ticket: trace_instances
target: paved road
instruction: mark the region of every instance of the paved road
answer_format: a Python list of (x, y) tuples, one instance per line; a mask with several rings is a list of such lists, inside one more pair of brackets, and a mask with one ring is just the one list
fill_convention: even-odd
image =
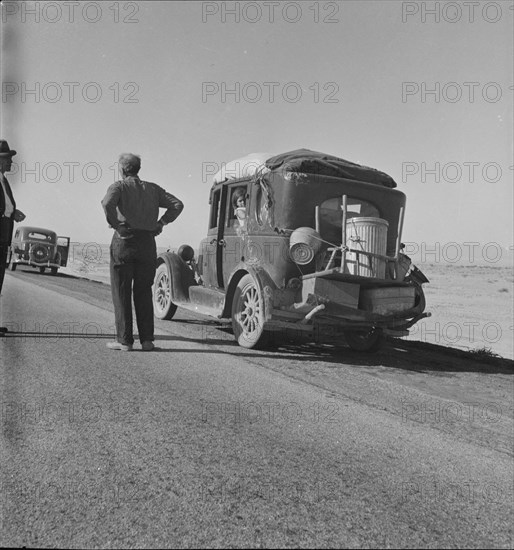
[[(113, 318), (108, 287), (86, 281), (20, 271), (6, 277), (0, 321), (13, 331), (0, 340), (2, 362), (1, 545), (51, 547), (269, 547), (513, 547), (512, 366), (501, 361), (484, 366), (427, 349), (425, 358), (402, 347), (391, 347), (371, 359), (343, 350), (299, 344), (261, 353), (238, 348), (217, 324), (180, 312), (179, 322), (157, 322), (157, 352), (112, 352), (104, 346), (112, 338)], [(463, 408), (466, 399), (457, 396), (463, 385), (474, 408)]]

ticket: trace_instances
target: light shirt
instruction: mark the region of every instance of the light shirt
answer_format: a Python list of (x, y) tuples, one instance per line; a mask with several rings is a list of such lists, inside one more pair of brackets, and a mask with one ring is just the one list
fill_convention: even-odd
[(11, 217), (14, 211), (14, 206), (7, 192), (4, 175), (0, 172), (0, 180), (5, 200), (5, 210), (3, 215), (6, 217)]

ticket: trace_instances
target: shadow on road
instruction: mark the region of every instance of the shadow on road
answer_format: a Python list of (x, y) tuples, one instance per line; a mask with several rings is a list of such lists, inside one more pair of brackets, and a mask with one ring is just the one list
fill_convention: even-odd
[[(296, 362), (320, 362), (329, 363), (331, 368), (337, 368), (349, 365), (368, 367), (388, 367), (415, 372), (438, 372), (442, 373), (461, 372), (472, 372), (514, 374), (514, 361), (504, 358), (491, 356), (481, 357), (467, 351), (421, 342), (394, 340), (390, 339), (378, 353), (364, 353), (353, 351), (349, 347), (338, 344), (306, 343), (297, 341), (281, 342), (262, 350), (251, 350), (239, 347), (225, 328), (218, 328), (219, 338), (212, 329), (208, 338), (188, 338), (177, 336), (156, 336), (156, 345), (158, 341), (193, 342), (215, 346), (229, 346), (231, 351), (223, 350), (218, 353), (227, 353), (246, 358), (257, 357), (269, 360), (290, 360)], [(154, 351), (165, 353), (183, 352), (202, 353), (217, 353), (212, 348), (200, 349), (188, 349), (180, 348), (166, 349), (162, 348)]]
[(9, 339), (10, 338), (21, 338), (25, 339), (29, 338), (40, 339), (104, 339), (113, 340), (116, 338), (114, 334), (100, 333), (77, 333), (61, 331), (63, 332), (48, 332), (26, 331), (9, 331), (3, 335), (3, 338)]
[(84, 275), (78, 274), (74, 274), (66, 273), (59, 271), (54, 275), (47, 271), (41, 273), (37, 270), (28, 268), (30, 269), (18, 269), (17, 271), (29, 276), (36, 277), (43, 277), (51, 280), (52, 279), (57, 280), (61, 279), (76, 280), (83, 280), (88, 282), (86, 283), (101, 284), (105, 284), (98, 281), (88, 278)]
[[(230, 326), (217, 320), (197, 319), (182, 311), (170, 322), (156, 320), (156, 328), (162, 327), (168, 333), (175, 323), (189, 327), (190, 337), (174, 335), (156, 336), (156, 345), (161, 341), (199, 343), (208, 347), (177, 349), (176, 345), (169, 349), (159, 349), (156, 353), (176, 352), (199, 353), (229, 353), (242, 357), (266, 359), (272, 367), (274, 361), (287, 360), (293, 362), (324, 362), (329, 368), (338, 369), (350, 365), (374, 368), (379, 367), (388, 367), (415, 373), (429, 372), (445, 376), (460, 372), (493, 373), (514, 375), (514, 361), (486, 353), (477, 353), (424, 342), (392, 339), (376, 354), (355, 352), (342, 344), (317, 344), (308, 342), (297, 335), (293, 335), (291, 340), (278, 339), (272, 346), (263, 350), (250, 350), (238, 347), (232, 336)], [(95, 306), (110, 302), (110, 289), (108, 285), (62, 273), (53, 276), (32, 271), (21, 270), (21, 274), (30, 276), (26, 278), (48, 288), (59, 287), (62, 291), (72, 287), (74, 296), (94, 297)], [(114, 334), (70, 334), (66, 332), (45, 333), (12, 332), (4, 336), (8, 338), (61, 338), (114, 339)], [(222, 351), (215, 348), (222, 345)]]
[[(155, 337), (156, 348), (152, 353), (196, 353), (200, 354), (227, 353), (240, 357), (265, 359), (269, 361), (286, 360), (294, 362), (322, 362), (335, 369), (350, 365), (368, 367), (388, 367), (415, 372), (432, 372), (436, 373), (467, 372), (506, 374), (514, 375), (514, 361), (500, 357), (488, 356), (482, 357), (467, 351), (422, 342), (393, 340), (389, 340), (378, 353), (363, 353), (354, 351), (348, 347), (340, 344), (320, 343), (309, 343), (297, 341), (279, 342), (272, 343), (266, 349), (256, 350), (247, 349), (237, 346), (229, 329), (212, 324), (209, 328), (209, 334), (199, 338), (170, 335), (159, 335)], [(102, 339), (112, 341), (116, 338), (114, 334), (104, 333), (91, 333), (10, 331), (2, 336), (2, 339), (22, 339), (91, 340)], [(159, 341), (168, 342), (179, 342), (198, 343), (208, 346), (200, 348), (159, 348)], [(213, 346), (224, 346), (223, 350), (216, 350)], [(193, 324), (203, 324), (193, 320)]]

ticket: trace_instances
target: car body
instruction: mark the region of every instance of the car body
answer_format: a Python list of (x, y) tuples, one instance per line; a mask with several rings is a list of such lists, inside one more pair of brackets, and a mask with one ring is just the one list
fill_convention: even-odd
[[(271, 331), (279, 336), (295, 329), (308, 336), (332, 334), (337, 339), (342, 333), (353, 350), (377, 351), (387, 335), (402, 336), (420, 319), (427, 316), (422, 284), (428, 281), (402, 252), (401, 236), (406, 198), (391, 178), (382, 172), (327, 155), (306, 150), (298, 150), (269, 159), (254, 171), (243, 170), (244, 177), (223, 178), (215, 182), (210, 191), (210, 210), (207, 235), (200, 243), (197, 262), (191, 246), (182, 246), (177, 253), (169, 251), (159, 256), (154, 289), (154, 309), (157, 317), (170, 319), (178, 306), (221, 319), (231, 319), (235, 337), (240, 345), (250, 348), (263, 344)], [(246, 199), (246, 216), (242, 220), (232, 200), (243, 188)]]
[(67, 265), (70, 242), (70, 238), (59, 236), (54, 231), (38, 227), (28, 226), (18, 226), (14, 233), (11, 244), (11, 248), (10, 267), (11, 271), (15, 271), (18, 265), (25, 265), (37, 268), (42, 274), (48, 267), (53, 275), (56, 275), (59, 268)]

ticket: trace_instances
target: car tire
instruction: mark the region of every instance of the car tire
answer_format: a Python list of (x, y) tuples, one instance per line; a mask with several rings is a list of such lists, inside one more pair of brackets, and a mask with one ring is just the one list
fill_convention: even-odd
[(245, 348), (252, 348), (263, 347), (267, 341), (267, 337), (265, 333), (264, 310), (264, 299), (258, 285), (254, 279), (249, 273), (242, 277), (237, 286), (234, 295), (232, 303), (232, 325), (235, 338), (239, 345)]
[(45, 270), (45, 267), (39, 267), (39, 272), (42, 274), (44, 274)]
[(48, 249), (44, 246), (40, 244), (32, 245), (29, 251), (29, 256), (31, 261), (39, 263), (46, 262), (50, 259), (50, 255)]
[(154, 315), (159, 319), (168, 320), (172, 319), (178, 307), (172, 301), (172, 282), (170, 273), (166, 263), (162, 263), (157, 269), (154, 282), (153, 293)]
[(9, 267), (12, 272), (16, 271), (17, 264), (15, 262), (11, 262), (10, 266)]
[(345, 338), (347, 343), (352, 350), (362, 352), (368, 352), (373, 353), (379, 351), (386, 339), (384, 332), (381, 328), (374, 327), (370, 329), (352, 330), (349, 329), (344, 331)]
[(58, 268), (56, 267), (51, 267), (51, 274), (52, 276), (56, 276), (58, 272)]

